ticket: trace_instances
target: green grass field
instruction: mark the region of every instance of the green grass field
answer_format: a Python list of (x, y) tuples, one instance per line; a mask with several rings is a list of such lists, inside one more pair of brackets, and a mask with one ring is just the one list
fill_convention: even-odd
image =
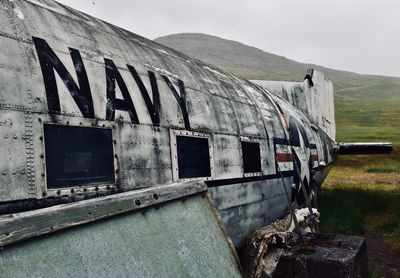
[(336, 141), (341, 142), (392, 142), (394, 146), (393, 154), (385, 155), (355, 156), (346, 156), (339, 158), (334, 167), (357, 169), (366, 173), (400, 173), (400, 102), (398, 106), (388, 101), (368, 101), (350, 100), (346, 101), (336, 98), (335, 103), (336, 124), (337, 136)]
[[(382, 99), (371, 99), (358, 100), (354, 97), (346, 99), (341, 94), (336, 95), (335, 107), (338, 142), (387, 141), (394, 143), (394, 150), (390, 155), (348, 156), (339, 157), (324, 184), (322, 193), (320, 194), (321, 230), (326, 233), (333, 233), (366, 235), (371, 232), (380, 234), (393, 252), (392, 256), (400, 257), (400, 123), (400, 112), (399, 93), (397, 97)], [(400, 277), (398, 268), (386, 270), (386, 266), (370, 262), (370, 277), (384, 277), (389, 274), (393, 277)]]
[[(390, 155), (348, 156), (339, 157), (324, 184), (319, 200), (321, 216), (321, 230), (326, 233), (355, 234), (365, 236), (369, 233), (380, 233), (394, 254), (380, 254), (380, 256), (394, 256), (400, 259), (400, 124), (400, 106), (396, 100), (381, 100), (371, 99), (362, 101), (353, 99), (345, 100), (341, 97), (336, 97), (335, 107), (338, 142), (386, 141), (393, 142), (394, 150)], [(386, 265), (373, 262), (370, 258), (369, 269), (370, 277), (385, 277), (391, 275), (390, 277), (400, 277), (399, 268), (387, 269)]]
[[(389, 252), (369, 250), (369, 269), (370, 277), (400, 277), (400, 264), (395, 267), (390, 267), (386, 264), (388, 260), (395, 261), (400, 259), (400, 174), (397, 168), (390, 163), (398, 165), (399, 161), (394, 159), (385, 159), (386, 165), (368, 156), (364, 157), (360, 156), (351, 159), (351, 164), (347, 158), (341, 158), (337, 161), (337, 165), (331, 171), (323, 186), (322, 192), (319, 196), (319, 210), (321, 214), (321, 221), (320, 226), (323, 233), (358, 235), (367, 236), (367, 245), (373, 240), (367, 235), (372, 234), (379, 234), (383, 241), (387, 244)], [(371, 173), (370, 168), (365, 166), (358, 167), (357, 164), (362, 165), (365, 160), (367, 164), (376, 165), (374, 169), (380, 169)], [(384, 257), (383, 262), (377, 262), (376, 257)], [(393, 156), (398, 158), (400, 155), (397, 151)], [(383, 244), (377, 241), (378, 245)], [(392, 172), (392, 168), (397, 170)]]
[(393, 249), (400, 257), (400, 216), (398, 212), (400, 211), (400, 175), (398, 172), (394, 173), (367, 173), (360, 169), (343, 166), (338, 166), (332, 170), (329, 177), (325, 183), (319, 201), (322, 218), (321, 224), (322, 230), (329, 233), (356, 234), (362, 235), (368, 230), (375, 230), (383, 233), (385, 238), (393, 245)]

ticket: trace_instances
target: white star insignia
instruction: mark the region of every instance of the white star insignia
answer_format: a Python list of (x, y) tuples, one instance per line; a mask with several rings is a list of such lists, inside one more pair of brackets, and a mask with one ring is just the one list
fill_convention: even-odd
[[(299, 161), (300, 165), (297, 165), (300, 171), (300, 180), (304, 180), (305, 177), (309, 183), (310, 179), (309, 158), (311, 153), (310, 149), (305, 146), (303, 136), (298, 127), (297, 126), (299, 136), (300, 146), (294, 146), (292, 147)], [(300, 185), (298, 191), (302, 190), (301, 189), (301, 186)]]

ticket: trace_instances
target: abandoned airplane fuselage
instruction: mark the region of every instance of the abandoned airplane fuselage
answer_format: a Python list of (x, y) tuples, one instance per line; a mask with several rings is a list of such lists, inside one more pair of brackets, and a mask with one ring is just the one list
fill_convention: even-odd
[[(330, 122), (320, 126), (312, 124), (304, 113), (281, 98), (252, 83), (114, 26), (48, 1), (2, 1), (2, 20), (1, 93), (2, 153), (1, 210), (3, 214), (64, 202), (71, 196), (90, 194), (94, 192), (109, 194), (141, 188), (200, 179), (206, 182), (227, 230), (237, 247), (241, 247), (245, 236), (256, 228), (275, 220), (284, 214), (288, 206), (284, 192), (285, 185), (292, 194), (292, 200), (302, 204), (302, 194), (298, 194), (301, 178), (310, 192), (322, 182), (333, 159), (334, 123), (333, 111), (310, 106), (317, 118), (329, 118)], [(304, 87), (324, 86), (317, 97), (332, 103), (332, 84), (317, 72), (311, 72), (305, 80)], [(293, 167), (297, 161), (299, 172)]]
[[(0, 162), (0, 212), (3, 216), (73, 202), (85, 202), (89, 199), (150, 188), (173, 184), (204, 183), (211, 194), (228, 234), (237, 248), (241, 248), (247, 235), (257, 228), (276, 220), (287, 212), (288, 204), (285, 189), (290, 193), (292, 202), (302, 207), (304, 201), (300, 189), (302, 181), (311, 195), (323, 181), (334, 158), (335, 127), (333, 109), (333, 85), (321, 72), (310, 71), (303, 82), (292, 84), (279, 83), (281, 95), (274, 94), (253, 83), (149, 40), (49, 0), (1, 0), (0, 63), (0, 150), (2, 158)], [(0, 245), (7, 245), (10, 231), (0, 237)]]

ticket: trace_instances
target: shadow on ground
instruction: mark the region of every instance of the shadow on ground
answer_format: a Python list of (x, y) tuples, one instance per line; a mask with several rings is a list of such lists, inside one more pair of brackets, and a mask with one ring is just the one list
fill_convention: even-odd
[(397, 182), (400, 178), (400, 174), (390, 173), (366, 173), (361, 171), (357, 172), (347, 168), (339, 168), (333, 170), (330, 176), (327, 180), (319, 198), (319, 209), (321, 213), (321, 230), (325, 233), (331, 233), (351, 235), (363, 235), (367, 240), (367, 244), (369, 260), (369, 272), (371, 277), (400, 277), (400, 184)]

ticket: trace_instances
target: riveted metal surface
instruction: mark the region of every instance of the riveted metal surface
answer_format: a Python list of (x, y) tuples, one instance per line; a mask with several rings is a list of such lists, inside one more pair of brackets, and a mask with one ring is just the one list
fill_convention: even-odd
[(121, 154), (122, 170), (124, 174), (124, 188), (129, 189), (140, 188), (144, 186), (152, 186), (162, 184), (167, 184), (172, 182), (171, 158), (171, 152), (169, 134), (168, 129), (163, 127), (155, 127), (147, 125), (136, 125), (126, 124), (119, 126), (121, 134)]
[[(195, 132), (184, 130), (176, 130), (170, 129), (170, 143), (171, 149), (172, 167), (173, 181), (179, 181), (202, 180), (206, 181), (211, 180), (215, 178), (214, 153), (213, 137), (210, 134), (201, 132)], [(197, 138), (204, 138), (208, 140), (209, 151), (210, 163), (210, 171), (211, 175), (207, 177), (195, 178), (186, 178), (180, 179), (178, 163), (177, 142), (176, 136), (185, 136)]]
[(221, 134), (215, 134), (213, 138), (214, 138), (214, 149), (219, 150), (215, 152), (214, 158), (215, 164), (215, 179), (226, 179), (238, 177), (237, 173), (241, 173), (242, 169), (240, 153), (240, 149), (241, 147), (239, 143), (238, 136)]
[(25, 126), (25, 118), (24, 113), (7, 110), (0, 110), (0, 146), (1, 144), (0, 153), (1, 158), (0, 163), (0, 201), (21, 199), (34, 193), (35, 188), (30, 186), (31, 184), (31, 169), (26, 161), (31, 161), (31, 154), (29, 137), (24, 128), (20, 128)]
[(26, 165), (27, 171), (28, 185), (30, 192), (31, 195), (34, 195), (31, 197), (36, 197), (37, 192), (39, 191), (36, 185), (35, 178), (35, 162), (34, 158), (35, 152), (35, 148), (33, 143), (34, 141), (34, 137), (33, 139), (34, 134), (33, 129), (34, 131), (33, 124), (33, 116), (32, 112), (28, 111), (25, 114), (25, 138), (26, 160)]
[[(116, 184), (88, 185), (77, 186), (65, 188), (49, 189), (47, 187), (45, 150), (45, 140), (43, 128), (43, 125), (48, 124), (52, 124), (66, 126), (107, 128), (112, 130), (112, 136), (117, 143), (118, 144), (113, 144), (113, 152), (117, 155), (114, 160), (114, 169), (118, 169), (119, 165), (117, 158), (119, 153), (118, 149), (119, 145), (117, 140), (118, 134), (115, 123), (108, 121), (93, 119), (86, 119), (77, 117), (60, 115), (52, 115), (37, 113), (29, 113), (30, 125), (32, 128), (32, 134), (29, 145), (32, 145), (36, 152), (31, 151), (30, 160), (29, 164), (32, 165), (32, 179), (36, 182), (37, 198), (50, 197), (72, 196), (78, 194), (89, 194), (95, 192), (110, 192), (117, 188)], [(115, 174), (115, 180), (121, 179), (117, 171)]]

